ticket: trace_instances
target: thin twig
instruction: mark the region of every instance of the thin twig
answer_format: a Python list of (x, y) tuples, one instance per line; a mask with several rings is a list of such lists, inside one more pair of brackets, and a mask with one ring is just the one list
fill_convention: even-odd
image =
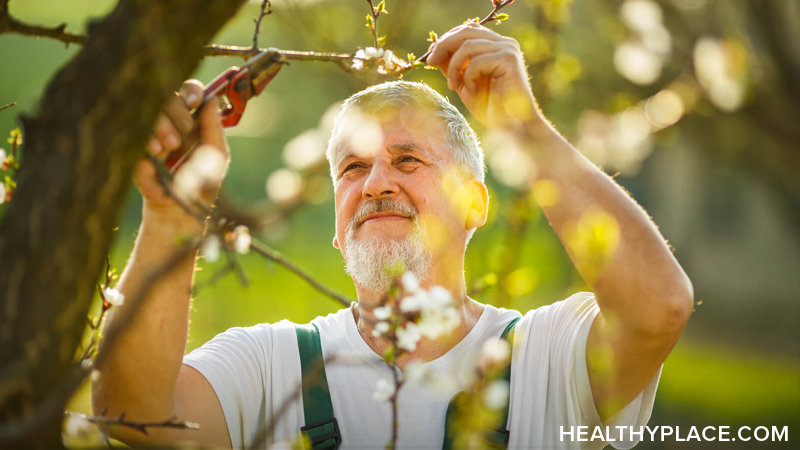
[(13, 102), (4, 106), (0, 107), (0, 111), (10, 108), (16, 105), (17, 103), (18, 102)]
[(245, 287), (249, 287), (250, 283), (246, 273), (242, 267), (239, 263), (237, 258), (233, 249), (225, 247), (225, 252), (231, 266), (238, 278), (240, 283)]
[(262, 21), (265, 16), (271, 14), (272, 12), (271, 4), (269, 0), (264, 0), (261, 4), (258, 18), (254, 19), (255, 26), (254, 27), (253, 42), (252, 49), (258, 51), (258, 38), (260, 30), (260, 26)]
[[(346, 307), (350, 306), (352, 300), (332, 290), (324, 285), (298, 266), (284, 257), (278, 252), (268, 247), (253, 240), (250, 248), (265, 257), (285, 267), (299, 276), (319, 291), (337, 301)], [(201, 214), (197, 213), (188, 205), (180, 199), (170, 187), (171, 183), (171, 176), (162, 162), (153, 156), (148, 154), (148, 156), (154, 164), (161, 175), (162, 183), (165, 189), (165, 193), (171, 197), (185, 210), (196, 217), (200, 220), (206, 220)], [(219, 228), (236, 224), (209, 208), (204, 211), (207, 215), (212, 217), (212, 224)], [(222, 225), (216, 226), (221, 221)]]
[(208, 279), (201, 283), (195, 283), (192, 289), (192, 296), (196, 296), (200, 290), (208, 286), (212, 286), (224, 276), (226, 275), (234, 269), (234, 264), (230, 262), (220, 269), (214, 272)]
[[(514, 2), (516, 0), (505, 0), (496, 4), (491, 12), (483, 19), (476, 23), (479, 25), (483, 25), (491, 21), (495, 20), (497, 12), (506, 6)], [(426, 62), (431, 53), (433, 49), (426, 51), (426, 53), (416, 60), (416, 62)]]
[[(388, 450), (397, 450), (398, 428), (398, 397), (399, 391), (405, 381), (400, 379), (393, 363), (386, 361), (387, 366), (392, 373), (395, 387), (394, 393), (390, 399), (391, 400), (392, 414), (392, 436), (391, 443), (387, 447)], [(394, 351), (397, 352), (398, 350), (395, 345)]]
[(285, 267), (308, 283), (320, 292), (337, 301), (346, 307), (349, 307), (353, 301), (345, 296), (336, 292), (322, 284), (305, 271), (295, 264), (287, 259), (279, 252), (270, 248), (263, 244), (253, 240), (250, 247), (254, 251), (271, 260)]
[(64, 43), (68, 45), (72, 43), (79, 44), (84, 44), (87, 39), (86, 35), (72, 33), (66, 31), (66, 23), (53, 27), (47, 27), (28, 24), (20, 21), (9, 15), (6, 8), (3, 15), (0, 15), (0, 34), (7, 33), (14, 33), (28, 36), (43, 37), (53, 39)]
[(147, 157), (154, 165), (158, 173), (160, 183), (166, 194), (170, 197), (183, 209), (202, 223), (212, 212), (211, 208), (199, 202), (195, 202), (195, 206), (201, 211), (199, 212), (186, 203), (172, 188), (173, 177), (162, 161), (151, 154), (147, 152)]
[(379, 47), (378, 38), (378, 18), (379, 14), (373, 4), (372, 0), (367, 0), (370, 7), (370, 13), (372, 17), (372, 26), (370, 29), (371, 34), (373, 35), (374, 41), (374, 47), (377, 48)]
[(182, 422), (176, 421), (177, 417), (161, 422), (138, 422), (125, 420), (125, 413), (121, 413), (117, 418), (111, 418), (103, 416), (90, 416), (80, 413), (65, 411), (65, 415), (82, 419), (100, 426), (104, 426), (117, 425), (127, 427), (139, 431), (145, 435), (149, 435), (147, 428), (166, 428), (189, 429), (200, 429), (200, 424), (186, 421)]

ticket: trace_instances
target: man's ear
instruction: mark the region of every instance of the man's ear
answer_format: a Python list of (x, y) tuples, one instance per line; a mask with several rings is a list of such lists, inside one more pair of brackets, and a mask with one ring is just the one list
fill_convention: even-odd
[(339, 249), (340, 249), (337, 237), (335, 235), (332, 242), (334, 248)]
[(487, 189), (484, 183), (476, 179), (471, 179), (468, 186), (471, 202), (467, 215), (466, 228), (470, 230), (477, 228), (485, 224), (487, 219), (489, 198)]

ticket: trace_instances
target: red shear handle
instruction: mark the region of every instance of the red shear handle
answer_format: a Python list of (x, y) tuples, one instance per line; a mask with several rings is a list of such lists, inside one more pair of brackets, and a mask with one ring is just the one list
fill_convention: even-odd
[(165, 161), (166, 166), (173, 172), (177, 170), (198, 143), (199, 137), (197, 122), (200, 109), (210, 101), (215, 101), (219, 100), (222, 106), (219, 112), (222, 125), (228, 129), (238, 124), (245, 109), (247, 101), (252, 97), (252, 90), (249, 70), (245, 68), (231, 67), (216, 78), (206, 87), (202, 104), (193, 112), (194, 122), (192, 130), (183, 138), (181, 147), (172, 152)]

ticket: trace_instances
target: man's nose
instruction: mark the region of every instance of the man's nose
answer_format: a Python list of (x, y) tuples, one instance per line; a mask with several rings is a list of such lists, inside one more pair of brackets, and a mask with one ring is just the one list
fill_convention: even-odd
[(392, 167), (390, 163), (382, 158), (376, 160), (370, 169), (369, 175), (365, 181), (362, 193), (364, 198), (374, 199), (393, 195), (398, 192), (398, 187), (392, 171)]

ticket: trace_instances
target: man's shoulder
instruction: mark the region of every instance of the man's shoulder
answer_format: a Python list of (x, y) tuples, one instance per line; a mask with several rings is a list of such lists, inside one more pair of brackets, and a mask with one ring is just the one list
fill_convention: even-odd
[(569, 316), (592, 310), (598, 307), (593, 292), (578, 292), (566, 298), (553, 303), (539, 306), (531, 309), (523, 313), (523, 321), (527, 322), (533, 320), (549, 318), (551, 319), (557, 316)]

